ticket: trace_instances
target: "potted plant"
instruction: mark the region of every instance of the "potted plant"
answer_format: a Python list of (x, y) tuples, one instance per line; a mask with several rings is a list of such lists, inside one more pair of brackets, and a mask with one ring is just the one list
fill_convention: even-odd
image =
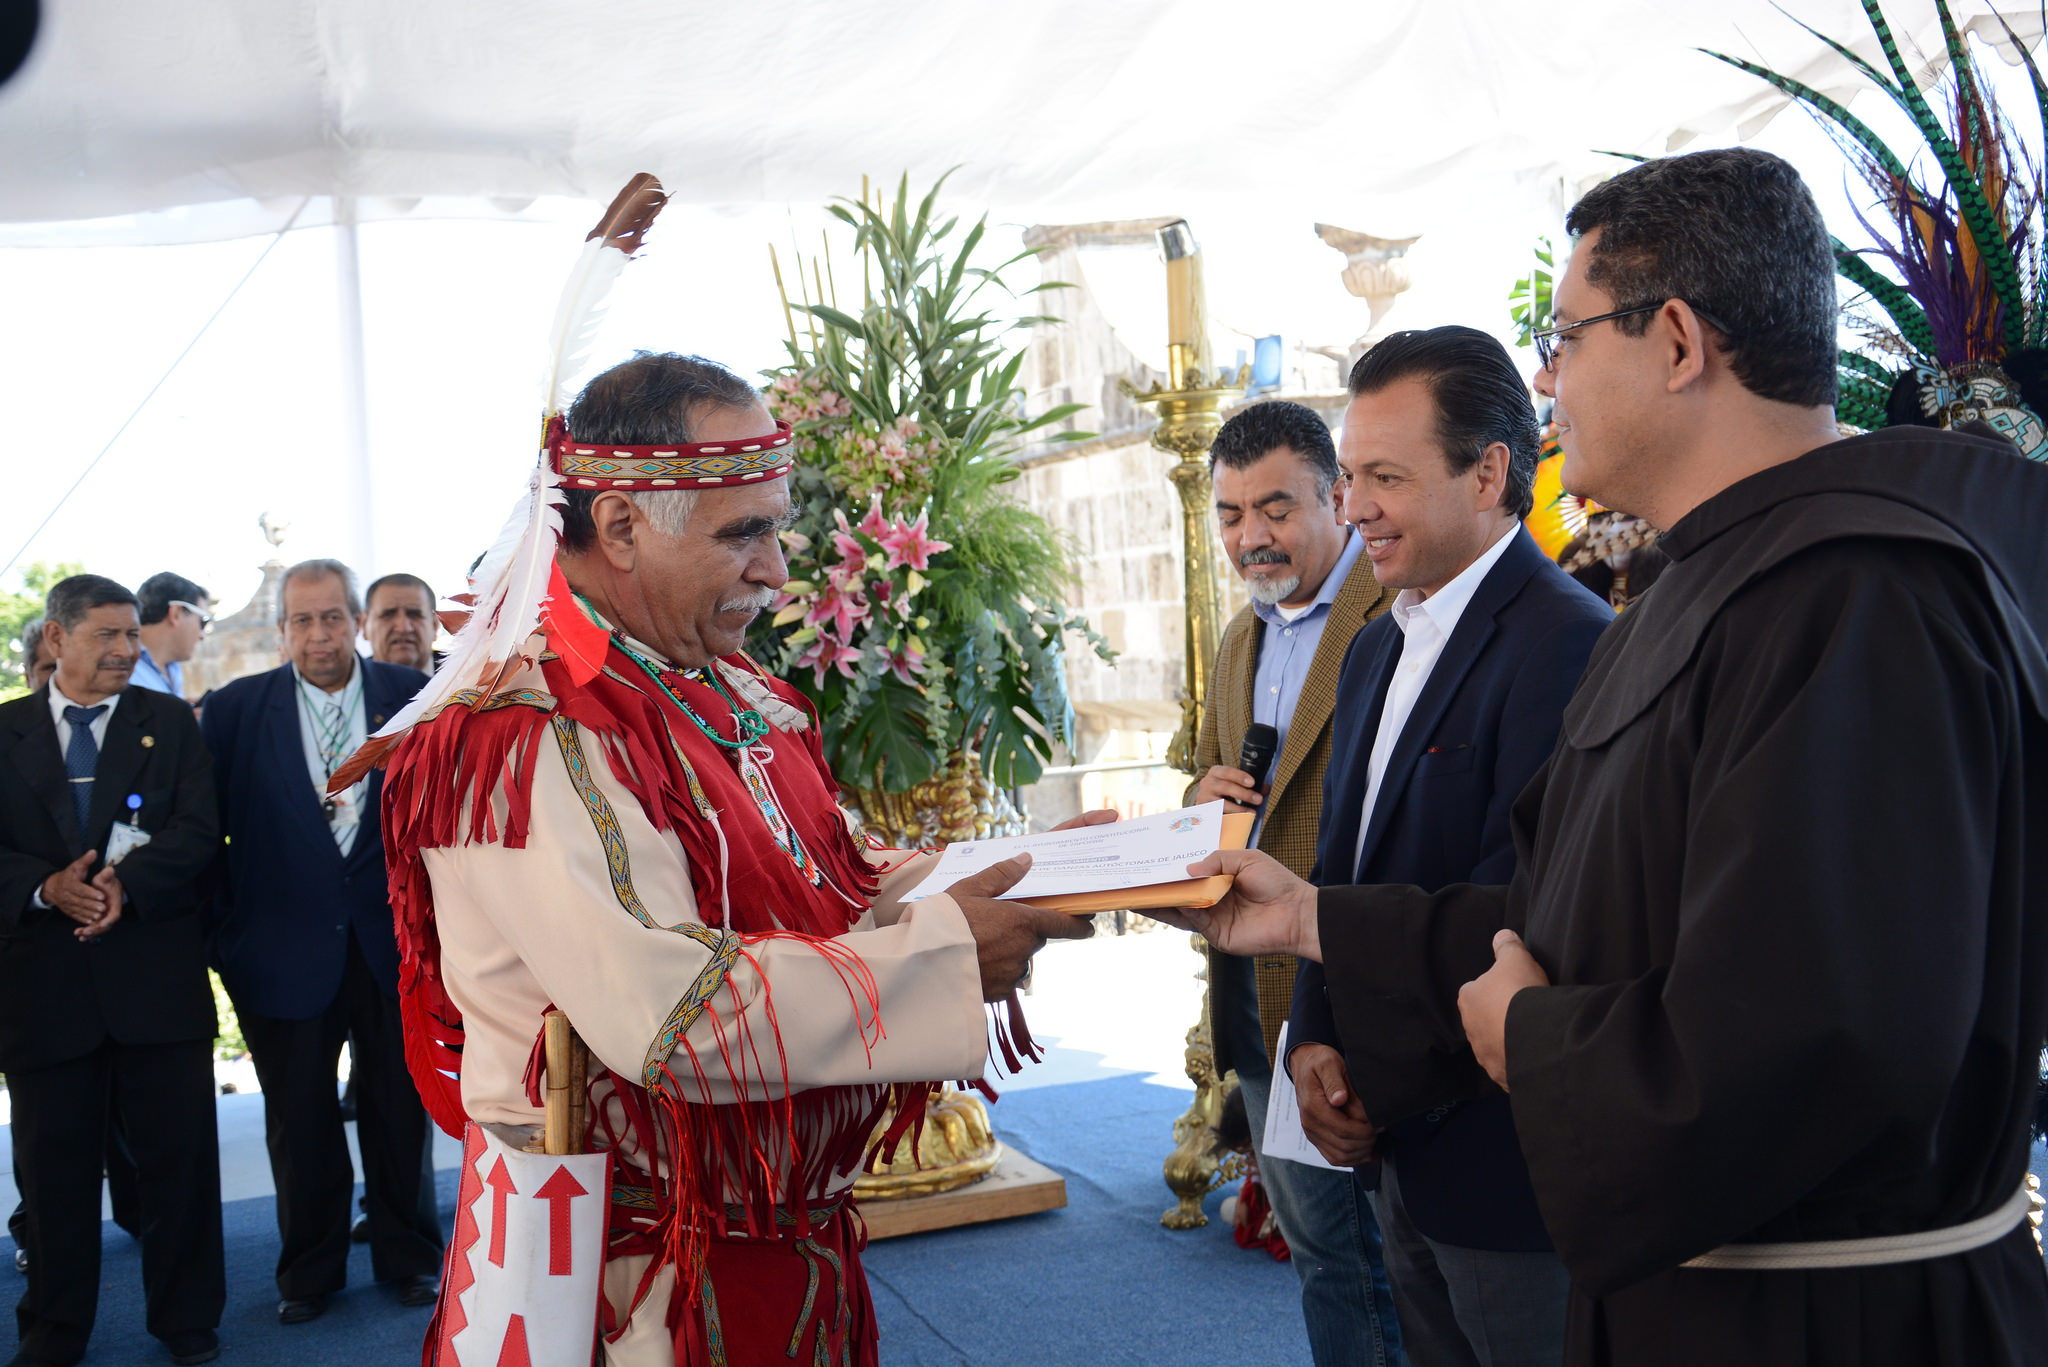
[(1105, 641), (1065, 605), (1068, 545), (1014, 494), (1015, 456), (1028, 435), (1060, 422), (1083, 406), (1067, 403), (1027, 417), (1017, 379), (1024, 353), (1006, 337), (1045, 318), (1000, 319), (987, 309), (991, 289), (1009, 292), (1000, 275), (1036, 249), (987, 269), (973, 262), (985, 236), (986, 218), (959, 233), (959, 218), (935, 213), (939, 185), (913, 203), (905, 176), (893, 202), (841, 199), (829, 211), (851, 229), (861, 280), (859, 310), (840, 307), (829, 256), (790, 310), (789, 364), (770, 374), (769, 406), (800, 438), (792, 490), (803, 511), (785, 539), (792, 578), (751, 642), (758, 657), (817, 703), (826, 756), (869, 826), (893, 843), (921, 845), (1023, 829), (1005, 791), (1034, 782), (1074, 724), (1064, 664), (1067, 632), (1080, 633), (1105, 660), (1113, 658)]

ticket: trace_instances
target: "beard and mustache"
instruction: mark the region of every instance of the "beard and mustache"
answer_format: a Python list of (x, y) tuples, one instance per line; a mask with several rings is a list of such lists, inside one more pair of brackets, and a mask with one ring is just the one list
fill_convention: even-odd
[[(1298, 573), (1286, 576), (1246, 576), (1245, 580), (1250, 597), (1256, 602), (1269, 606), (1281, 604), (1298, 591), (1303, 577)], [(1263, 548), (1244, 552), (1237, 557), (1240, 567), (1269, 564), (1290, 565), (1292, 560), (1285, 552), (1275, 548)]]

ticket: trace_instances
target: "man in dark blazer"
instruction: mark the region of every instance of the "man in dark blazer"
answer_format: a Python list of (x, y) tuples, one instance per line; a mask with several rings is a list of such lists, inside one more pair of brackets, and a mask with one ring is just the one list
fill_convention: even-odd
[(280, 625), (287, 665), (228, 684), (210, 696), (202, 726), (214, 757), (226, 851), (216, 904), (215, 955), (262, 1085), (282, 1247), (277, 1272), (282, 1323), (314, 1319), (345, 1284), (354, 1180), (335, 1083), (343, 1040), (351, 1041), (373, 1274), (409, 1306), (433, 1303), (442, 1243), (433, 1189), (428, 1121), (406, 1069), (396, 992), (397, 958), (379, 818), (381, 773), (330, 799), (326, 780), (366, 737), (402, 708), (426, 681), (420, 671), (358, 658), (353, 647), (364, 614), (349, 570), (334, 560), (313, 560), (288, 569), (280, 587)]
[[(1348, 482), (1344, 512), (1363, 535), (1383, 585), (1401, 590), (1390, 612), (1358, 635), (1338, 681), (1339, 712), (1352, 720), (1335, 745), (1327, 775), (1314, 882), (1321, 884), (1506, 884), (1515, 868), (1508, 809), (1553, 747), (1563, 709), (1613, 611), (1557, 568), (1519, 525), (1529, 512), (1539, 432), (1523, 381), (1497, 340), (1469, 328), (1395, 333), (1355, 366), (1340, 458)], [(1386, 1264), (1410, 1359), (1418, 1367), (1556, 1364), (1562, 1351), (1568, 1277), (1550, 1247), (1519, 1150), (1506, 1094), (1497, 1091), (1374, 1131), (1356, 1100), (1328, 1000), (1346, 984), (1326, 981), (1322, 963), (1300, 961), (1288, 1051), (1305, 1130), (1331, 1160), (1354, 1164), (1382, 1225)]]
[(101, 1160), (113, 1107), (126, 1116), (137, 1175), (147, 1326), (179, 1364), (212, 1361), (225, 1294), (212, 1052), (217, 1020), (207, 976), (203, 885), (219, 845), (210, 761), (190, 709), (182, 700), (128, 684), (141, 644), (136, 598), (112, 580), (83, 574), (62, 580), (49, 591), (44, 641), (58, 665), (48, 685), (0, 707), (0, 1012), (0, 1065), (11, 1091), (14, 1165), (24, 1204), (28, 1286), (16, 1312), (21, 1341), (11, 1367), (77, 1362), (93, 1327), (99, 1285)]

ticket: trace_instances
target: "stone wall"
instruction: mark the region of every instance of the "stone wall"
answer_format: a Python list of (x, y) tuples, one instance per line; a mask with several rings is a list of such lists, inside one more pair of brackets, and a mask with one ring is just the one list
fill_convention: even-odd
[(232, 614), (216, 620), (208, 635), (202, 640), (193, 658), (184, 664), (183, 675), (187, 698), (196, 701), (212, 690), (243, 676), (272, 670), (282, 663), (281, 640), (278, 628), (278, 596), (286, 565), (274, 560), (263, 566), (263, 581), (248, 603)]
[[(1133, 815), (1177, 806), (1188, 778), (1162, 764), (1166, 745), (1179, 725), (1185, 673), (1182, 513), (1168, 472), (1175, 458), (1149, 445), (1153, 416), (1120, 392), (1118, 380), (1129, 378), (1141, 388), (1161, 379), (1126, 348), (1088, 293), (1083, 255), (1096, 248), (1152, 249), (1160, 219), (1030, 229), (1024, 240), (1040, 248), (1041, 277), (1075, 286), (1034, 296), (1059, 323), (1036, 328), (1021, 376), (1034, 411), (1069, 401), (1091, 405), (1064, 426), (1099, 435), (1075, 443), (1040, 442), (1022, 456), (1021, 497), (1072, 542), (1077, 579), (1069, 598), (1119, 654), (1111, 667), (1079, 645), (1069, 653), (1070, 689), (1077, 717), (1077, 736), (1043, 780), (1022, 794), (1034, 825), (1042, 828), (1088, 806), (1110, 805)], [(1225, 572), (1220, 583), (1225, 621), (1246, 602), (1240, 578)]]

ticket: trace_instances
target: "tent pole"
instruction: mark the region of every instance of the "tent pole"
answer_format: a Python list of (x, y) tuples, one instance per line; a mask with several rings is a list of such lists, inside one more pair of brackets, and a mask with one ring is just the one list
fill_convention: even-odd
[(353, 196), (335, 196), (332, 202), (336, 239), (337, 318), (342, 450), (342, 479), (348, 523), (343, 534), (349, 564), (362, 584), (384, 570), (377, 558), (377, 512), (374, 500), (368, 433), (366, 354), (357, 201)]

